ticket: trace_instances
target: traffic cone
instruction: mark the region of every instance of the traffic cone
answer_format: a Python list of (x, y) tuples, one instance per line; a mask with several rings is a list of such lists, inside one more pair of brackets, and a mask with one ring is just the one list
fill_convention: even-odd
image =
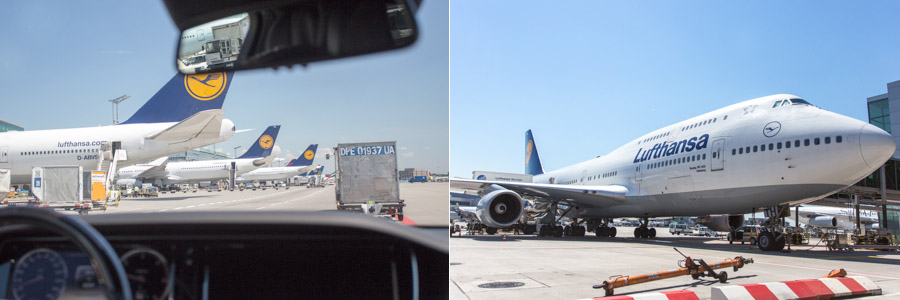
[(502, 241), (507, 241), (506, 234), (504, 234), (502, 238)]

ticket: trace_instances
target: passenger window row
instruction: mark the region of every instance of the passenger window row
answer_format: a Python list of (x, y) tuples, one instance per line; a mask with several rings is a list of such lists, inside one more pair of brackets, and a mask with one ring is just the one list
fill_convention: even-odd
[(68, 150), (60, 150), (40, 151), (36, 151), (20, 152), (20, 156), (40, 155), (59, 154), (82, 153), (92, 153), (99, 152), (99, 149), (72, 149)]
[(646, 143), (657, 139), (665, 137), (670, 135), (669, 131), (665, 133), (662, 133), (651, 137), (645, 138), (642, 142)]
[(702, 161), (706, 159), (706, 153), (702, 154), (699, 154), (686, 156), (678, 158), (670, 159), (665, 160), (648, 164), (646, 169), (652, 169), (692, 162), (698, 161)]
[[(780, 142), (749, 146), (736, 148), (732, 149), (732, 155), (740, 155), (746, 153), (751, 153), (769, 151), (785, 149), (789, 149), (792, 147), (797, 148), (802, 146), (819, 145), (823, 142), (826, 144), (832, 144), (832, 137), (828, 136), (823, 138), (818, 137), (810, 139), (809, 138), (803, 139), (802, 144), (800, 138), (793, 141)], [(843, 139), (841, 135), (839, 135), (834, 137), (834, 143), (842, 143)]]
[(685, 131), (702, 126), (714, 123), (717, 121), (717, 117), (712, 119), (704, 120), (705, 121), (695, 123), (681, 128), (681, 131)]
[(604, 173), (600, 175), (603, 178), (612, 177), (617, 175), (617, 171), (614, 171), (610, 172)]

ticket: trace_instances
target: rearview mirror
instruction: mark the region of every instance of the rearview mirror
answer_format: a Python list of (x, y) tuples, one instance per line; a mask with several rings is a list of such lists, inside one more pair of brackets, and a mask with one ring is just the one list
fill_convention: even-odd
[[(181, 73), (190, 74), (270, 67), (305, 65), (309, 63), (390, 50), (406, 47), (416, 42), (418, 33), (413, 13), (417, 2), (401, 0), (345, 0), (341, 1), (323, 0), (310, 1), (299, 1), (249, 2), (219, 11), (228, 12), (237, 9), (243, 12), (188, 27), (182, 31), (179, 41), (176, 64)], [(170, 12), (178, 25), (180, 16), (195, 23), (210, 15), (209, 9), (198, 11), (199, 16), (190, 13), (200, 7), (183, 5), (176, 6), (169, 5)]]

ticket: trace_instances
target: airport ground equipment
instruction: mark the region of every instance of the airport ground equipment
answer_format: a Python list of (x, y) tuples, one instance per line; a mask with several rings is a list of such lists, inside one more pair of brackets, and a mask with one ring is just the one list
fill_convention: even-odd
[(11, 194), (11, 173), (9, 169), (0, 169), (0, 201), (1, 201)]
[(399, 182), (397, 164), (396, 144), (393, 140), (385, 142), (351, 143), (338, 144), (334, 149), (336, 172), (335, 188), (336, 204), (338, 210), (357, 211), (382, 217), (390, 216), (400, 221), (403, 219), (404, 200), (399, 199)]
[(877, 230), (868, 230), (862, 234), (853, 234), (851, 237), (854, 245), (848, 246), (852, 249), (867, 249), (885, 251), (898, 251), (900, 248), (896, 235), (892, 235), (890, 231), (883, 229)]
[[(32, 186), (31, 190), (35, 200), (34, 204), (47, 208), (76, 211), (80, 214), (86, 214), (95, 207), (90, 200), (85, 201), (83, 198), (83, 171), (81, 166), (45, 166), (43, 167), (34, 167), (32, 171)], [(95, 209), (105, 209), (105, 204)]]
[(727, 260), (712, 264), (708, 264), (702, 259), (693, 259), (683, 254), (676, 248), (673, 249), (685, 258), (679, 262), (679, 268), (677, 269), (639, 275), (629, 276), (616, 275), (605, 281), (600, 285), (593, 286), (594, 289), (604, 288), (606, 296), (613, 296), (615, 288), (627, 286), (680, 276), (689, 275), (694, 279), (707, 276), (712, 277), (724, 284), (728, 278), (727, 272), (724, 271), (717, 273), (713, 270), (732, 267), (735, 272), (746, 265), (753, 262), (753, 258), (745, 258), (740, 256)]

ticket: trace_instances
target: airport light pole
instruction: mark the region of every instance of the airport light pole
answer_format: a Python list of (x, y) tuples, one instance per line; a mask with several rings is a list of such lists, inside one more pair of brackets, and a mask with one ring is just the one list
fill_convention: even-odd
[(237, 149), (241, 148), (240, 144), (239, 146), (234, 147), (234, 158), (237, 158), (236, 151)]
[(112, 106), (113, 112), (113, 124), (117, 124), (119, 123), (118, 118), (118, 104), (130, 98), (130, 96), (126, 95), (124, 95), (107, 101), (113, 103), (113, 108)]

